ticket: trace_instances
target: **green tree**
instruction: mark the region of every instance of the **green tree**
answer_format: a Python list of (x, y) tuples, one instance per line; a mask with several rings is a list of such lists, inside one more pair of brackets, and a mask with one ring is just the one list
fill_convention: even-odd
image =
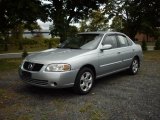
[(80, 22), (80, 26), (79, 31), (82, 32), (86, 32), (88, 29), (88, 27), (86, 23), (87, 23), (87, 22), (86, 18), (85, 20), (81, 20)]
[(78, 32), (78, 30), (76, 26), (71, 26), (70, 24), (67, 34), (68, 37), (72, 37), (76, 35)]
[(148, 41), (149, 36), (154, 36), (156, 27), (155, 30), (152, 25), (149, 24), (151, 23), (149, 23), (145, 21), (146, 22), (141, 23), (138, 31), (141, 33), (142, 33), (146, 34), (147, 38), (146, 41)]
[(147, 44), (145, 40), (143, 40), (142, 43), (142, 49), (143, 51), (147, 51)]
[(121, 32), (123, 28), (123, 20), (122, 16), (115, 16), (112, 21), (112, 23), (110, 27), (112, 30), (116, 31)]
[(104, 13), (102, 13), (104, 12), (99, 10), (97, 11), (93, 11), (89, 16), (89, 21), (88, 30), (91, 31), (104, 31), (108, 30), (108, 26), (107, 22), (108, 24), (108, 19), (106, 18)]
[(40, 0), (14, 0), (14, 2), (9, 0), (1, 0), (0, 3), (0, 32), (4, 38), (5, 44), (5, 50), (7, 50), (9, 48), (7, 47), (9, 35), (10, 31), (16, 28), (16, 26), (23, 24), (25, 24), (26, 27), (28, 27), (31, 25), (29, 24), (35, 23), (37, 19), (40, 19), (44, 21), (48, 19), (46, 7), (44, 4), (43, 6)]
[[(109, 0), (109, 4), (106, 7), (106, 13), (110, 15), (112, 14), (114, 16), (122, 16), (122, 20), (124, 28), (123, 27), (123, 32), (124, 32), (129, 35), (133, 40), (135, 36), (135, 35), (138, 31), (142, 31), (147, 34), (152, 32), (152, 30), (156, 31), (156, 27), (159, 27), (160, 25), (160, 1), (158, 0), (121, 0), (115, 1), (117, 0)], [(147, 29), (148, 27), (151, 31), (148, 31)]]
[[(99, 10), (95, 11), (92, 11), (88, 16), (88, 20), (86, 17), (86, 19), (81, 21), (80, 26), (80, 31), (83, 31), (81, 32), (86, 31), (104, 31), (108, 30), (108, 20), (103, 11)], [(86, 24), (87, 23), (89, 24)]]
[(157, 41), (156, 39), (155, 46), (155, 50), (160, 50), (160, 39), (158, 39)]
[(28, 53), (25, 49), (22, 54), (22, 58), (24, 59), (27, 55), (28, 57)]
[(52, 3), (48, 5), (48, 7), (50, 11), (50, 17), (53, 21), (53, 25), (51, 31), (52, 36), (60, 36), (60, 42), (62, 42), (66, 39), (68, 28), (69, 30), (69, 24), (73, 22), (78, 22), (79, 20), (84, 18), (84, 16), (86, 16), (93, 10), (97, 10), (101, 4), (106, 3), (107, 0), (46, 0), (51, 2)]
[(17, 26), (13, 26), (15, 27), (11, 29), (11, 34), (10, 38), (16, 46), (17, 45), (18, 45), (18, 49), (21, 50), (23, 49), (23, 33), (25, 29), (26, 31), (26, 29), (31, 31), (33, 34), (35, 29), (37, 31), (38, 30), (39, 32), (41, 28), (40, 27), (37, 23), (38, 22), (35, 22), (28, 25), (24, 24), (17, 24)]

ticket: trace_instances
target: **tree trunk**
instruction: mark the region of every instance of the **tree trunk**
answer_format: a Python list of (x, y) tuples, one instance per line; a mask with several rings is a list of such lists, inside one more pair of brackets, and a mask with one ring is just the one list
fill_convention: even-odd
[(60, 39), (60, 43), (64, 42), (67, 38), (67, 33), (69, 26), (69, 22), (68, 24), (64, 23), (63, 26), (63, 30), (61, 30), (59, 31), (60, 35), (59, 33)]
[(64, 31), (61, 35), (60, 33), (60, 43), (63, 43), (66, 39), (67, 37), (65, 32)]

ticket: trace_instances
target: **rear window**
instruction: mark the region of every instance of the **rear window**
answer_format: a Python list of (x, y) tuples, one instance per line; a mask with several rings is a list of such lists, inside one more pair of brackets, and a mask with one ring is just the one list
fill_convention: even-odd
[(117, 36), (120, 46), (121, 47), (125, 47), (129, 45), (128, 41), (126, 37), (121, 35), (119, 35)]

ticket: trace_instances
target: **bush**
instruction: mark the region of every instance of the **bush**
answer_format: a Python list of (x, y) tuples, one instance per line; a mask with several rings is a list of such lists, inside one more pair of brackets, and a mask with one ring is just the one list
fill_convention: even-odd
[(49, 40), (48, 45), (48, 49), (52, 48), (52, 42), (53, 41)]
[(37, 43), (37, 41), (33, 39), (28, 38), (24, 38), (23, 40), (23, 44), (26, 45), (36, 45)]
[(23, 45), (22, 41), (19, 41), (19, 49), (18, 47), (19, 50), (23, 50)]
[(22, 54), (22, 58), (26, 58), (24, 57), (28, 56), (28, 53), (25, 49)]
[(57, 47), (59, 43), (60, 39), (58, 38), (49, 38), (51, 39), (46, 39), (44, 40), (44, 44), (48, 46), (48, 48)]
[(142, 49), (143, 51), (147, 51), (147, 44), (145, 40), (143, 40), (142, 43)]
[(160, 50), (160, 39), (158, 39), (157, 41), (156, 39), (155, 46), (155, 50)]

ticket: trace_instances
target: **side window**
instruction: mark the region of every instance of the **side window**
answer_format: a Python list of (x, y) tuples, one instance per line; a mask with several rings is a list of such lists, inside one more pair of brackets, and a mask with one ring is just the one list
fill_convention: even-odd
[(112, 46), (112, 48), (117, 48), (118, 44), (117, 46), (117, 41), (115, 36), (111, 35), (113, 36), (106, 36), (103, 41), (102, 44), (103, 45), (107, 44), (111, 44)]
[(128, 41), (126, 37), (121, 35), (119, 35), (117, 36), (119, 41), (120, 47), (123, 47), (128, 46)]
[(130, 38), (127, 38), (129, 45), (129, 46), (133, 45), (133, 44)]

